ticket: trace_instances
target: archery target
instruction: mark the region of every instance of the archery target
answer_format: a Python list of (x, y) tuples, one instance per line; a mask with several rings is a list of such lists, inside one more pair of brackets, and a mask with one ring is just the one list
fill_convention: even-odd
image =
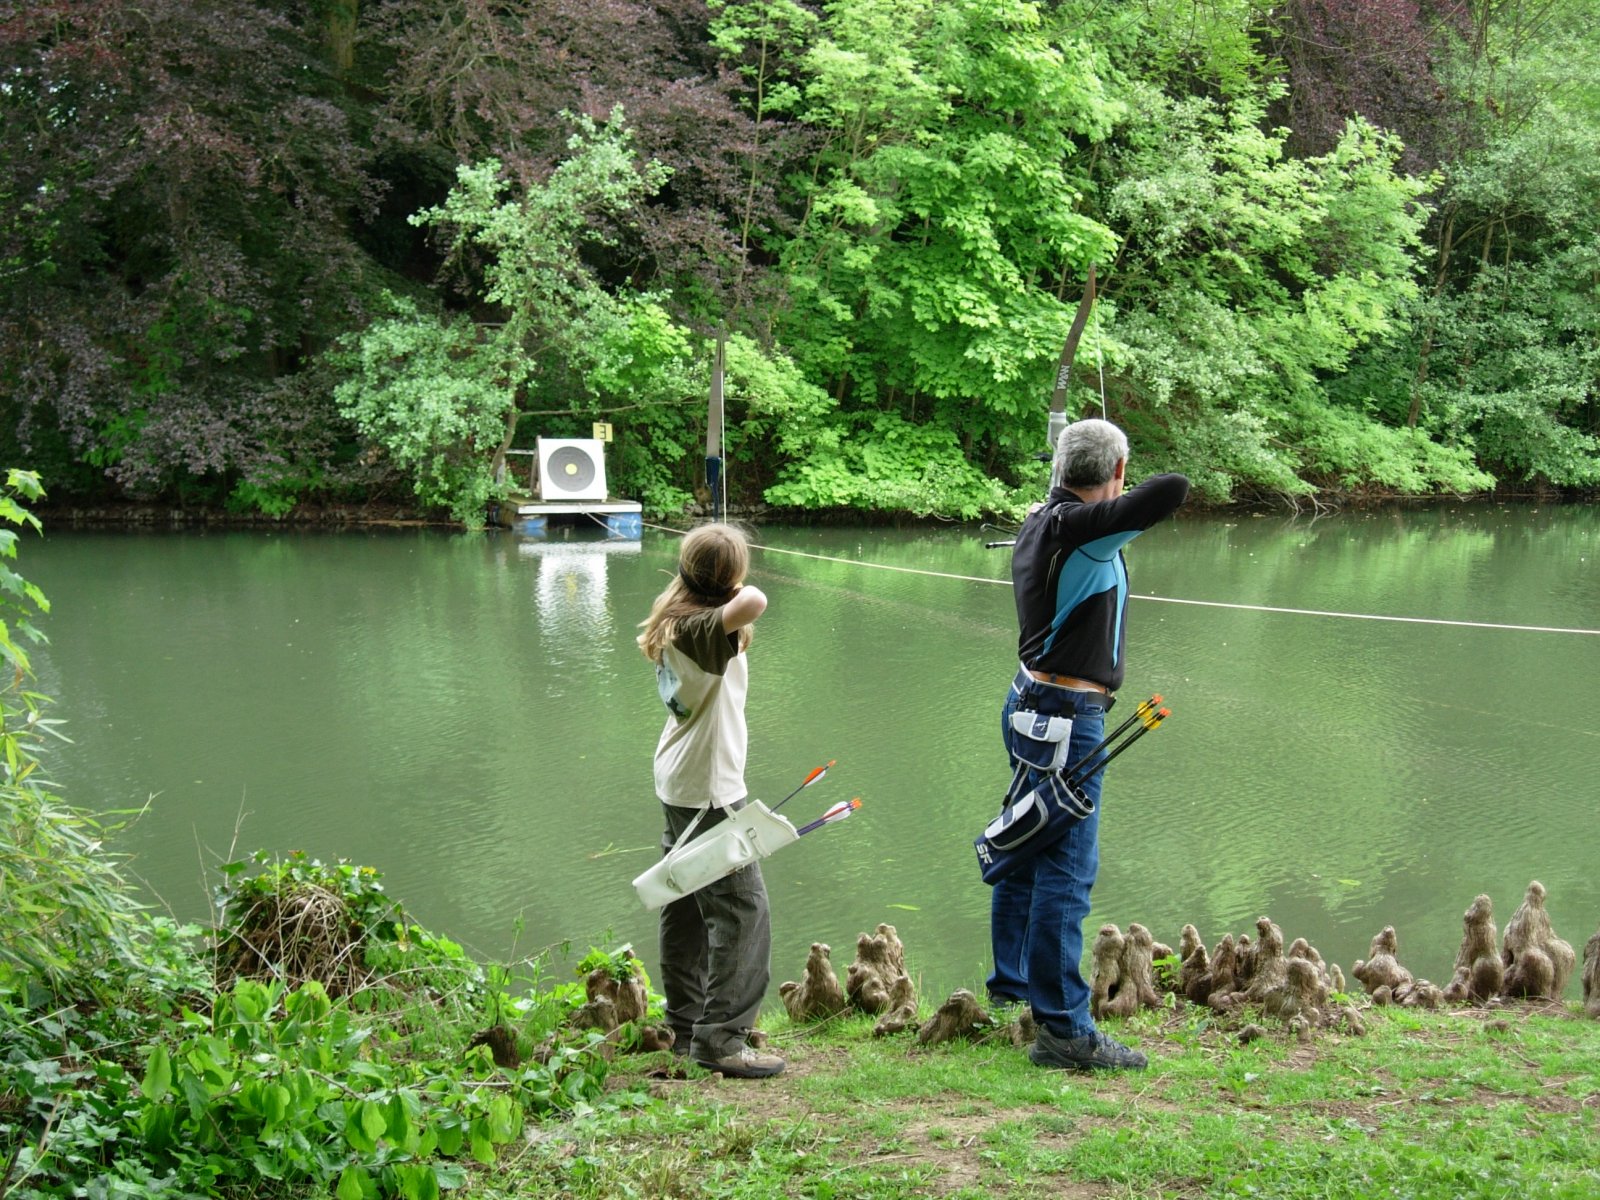
[(540, 498), (545, 501), (564, 500), (585, 500), (602, 501), (608, 498), (601, 441), (594, 439), (554, 439), (538, 438), (537, 443), (539, 464)]

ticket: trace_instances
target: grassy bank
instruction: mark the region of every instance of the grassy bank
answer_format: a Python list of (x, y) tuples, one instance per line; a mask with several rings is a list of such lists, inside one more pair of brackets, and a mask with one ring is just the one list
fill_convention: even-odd
[(1433, 1012), (1393, 1008), (1368, 1009), (1365, 1037), (1323, 1033), (1303, 1044), (1281, 1026), (1242, 1044), (1239, 1020), (1220, 1021), (1204, 1009), (1150, 1011), (1112, 1029), (1151, 1056), (1147, 1072), (1087, 1076), (1038, 1069), (1007, 1039), (919, 1048), (913, 1035), (874, 1040), (868, 1018), (846, 1018), (810, 1029), (772, 1021), (773, 1042), (790, 1059), (787, 1074), (767, 1081), (732, 1081), (677, 1067), (666, 1053), (616, 1063), (611, 1086), (645, 1086), (654, 1102), (641, 1111), (541, 1126), (465, 1194), (486, 1200), (516, 1195), (829, 1198), (1233, 1197), (1588, 1198), (1600, 1196), (1600, 1025), (1561, 1005), (1519, 1005)]

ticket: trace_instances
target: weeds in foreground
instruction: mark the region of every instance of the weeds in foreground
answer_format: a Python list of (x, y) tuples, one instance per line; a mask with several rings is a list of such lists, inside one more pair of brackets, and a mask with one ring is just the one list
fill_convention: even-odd
[[(262, 858), (257, 875), (227, 872), (223, 910), (237, 918), (214, 936), (227, 983), (213, 987), (198, 966), (209, 958), (199, 929), (168, 932), (166, 953), (188, 963), (181, 994), (150, 984), (154, 973), (34, 1013), (15, 990), (0, 996), (0, 1198), (334, 1194), (341, 1200), (429, 1200), (466, 1183), (470, 1170), (494, 1167), (506, 1147), (520, 1143), (527, 1120), (631, 1106), (643, 1098), (625, 1087), (606, 1090), (607, 1059), (596, 1033), (555, 1036), (563, 1016), (584, 998), (578, 983), (513, 996), (511, 967), (481, 968), (452, 944), (412, 925), (383, 895), (377, 871), (293, 857), (281, 864)], [(540, 1042), (540, 1053), (501, 1067), (472, 1031), (510, 1018), (524, 1043)], [(237, 968), (247, 960), (264, 978), (251, 978)], [(323, 978), (289, 977), (291, 971), (321, 971)], [(260, 954), (263, 946), (282, 946), (282, 957)], [(314, 936), (298, 937), (313, 912)]]

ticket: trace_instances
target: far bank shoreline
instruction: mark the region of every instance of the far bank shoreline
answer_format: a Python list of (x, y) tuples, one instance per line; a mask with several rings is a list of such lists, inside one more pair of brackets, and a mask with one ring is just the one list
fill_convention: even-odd
[[(42, 504), (33, 510), (46, 528), (83, 528), (149, 530), (209, 529), (314, 530), (412, 528), (467, 531), (445, 513), (388, 502), (300, 505), (282, 516), (167, 503), (124, 502)], [(1231, 515), (1328, 516), (1343, 512), (1415, 511), (1442, 507), (1551, 504), (1562, 506), (1597, 502), (1600, 493), (1523, 486), (1465, 495), (1410, 495), (1362, 490), (1305, 497), (1247, 497), (1225, 505), (1210, 505), (1191, 498), (1179, 515)], [(896, 512), (870, 512), (851, 508), (816, 510), (779, 509), (762, 506), (732, 506), (727, 518), (754, 525), (940, 528), (955, 525), (979, 525), (980, 521)], [(644, 512), (646, 522), (674, 527), (706, 521), (711, 514), (703, 506), (672, 512)], [(485, 531), (503, 528), (491, 523)]]

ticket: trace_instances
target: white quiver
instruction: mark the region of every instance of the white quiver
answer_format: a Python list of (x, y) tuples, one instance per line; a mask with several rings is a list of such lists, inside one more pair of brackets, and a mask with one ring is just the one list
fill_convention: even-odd
[(690, 840), (680, 840), (667, 855), (632, 881), (646, 909), (657, 909), (694, 892), (798, 840), (799, 834), (789, 820), (775, 813), (759, 801), (753, 801), (711, 829)]

